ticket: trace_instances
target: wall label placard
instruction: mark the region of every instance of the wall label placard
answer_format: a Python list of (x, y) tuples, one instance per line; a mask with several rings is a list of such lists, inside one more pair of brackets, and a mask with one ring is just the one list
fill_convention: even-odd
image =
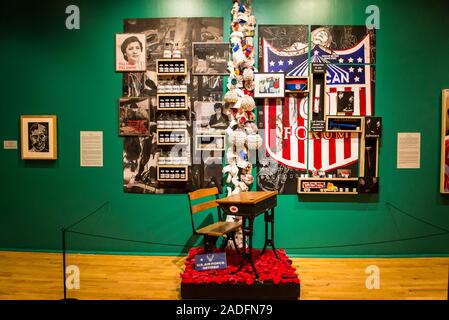
[(103, 167), (103, 131), (80, 131), (80, 167)]
[(325, 121), (323, 120), (312, 120), (311, 123), (311, 131), (313, 131), (320, 132), (325, 131)]
[(7, 150), (14, 150), (18, 149), (18, 147), (17, 140), (4, 140), (4, 149)]
[(421, 133), (398, 133), (397, 146), (397, 169), (420, 169), (420, 157)]
[(326, 64), (322, 63), (312, 63), (312, 73), (322, 73), (322, 74), (326, 73)]

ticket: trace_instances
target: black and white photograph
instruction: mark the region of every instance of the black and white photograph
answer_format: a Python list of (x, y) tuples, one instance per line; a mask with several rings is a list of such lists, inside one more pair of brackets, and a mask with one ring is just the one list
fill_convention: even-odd
[(353, 113), (354, 111), (354, 92), (346, 91), (338, 91), (337, 94), (337, 113)]
[(146, 71), (146, 41), (145, 34), (135, 33), (137, 34), (116, 34), (116, 72), (141, 71)]
[(192, 179), (193, 187), (200, 188), (215, 186), (222, 186), (223, 155), (226, 143), (225, 138), (225, 131), (228, 127), (230, 122), (229, 116), (224, 113), (224, 103), (221, 101), (195, 101), (194, 106), (195, 121), (193, 125), (195, 143), (193, 157), (194, 165), (192, 169), (196, 172)]
[[(125, 137), (124, 140), (123, 163), (124, 177), (124, 191), (127, 192), (148, 193), (158, 193), (159, 185), (156, 177), (157, 173), (156, 171), (160, 152), (157, 147), (155, 134), (152, 134), (148, 137)], [(162, 190), (160, 193), (164, 193)]]
[(368, 138), (379, 138), (381, 134), (382, 121), (381, 117), (366, 117), (365, 120), (365, 137)]
[[(181, 166), (182, 159), (188, 158), (188, 150), (184, 147), (179, 148), (175, 147), (167, 149), (162, 149), (157, 144), (156, 133), (151, 133), (149, 137), (124, 137), (123, 165), (124, 183), (124, 191), (128, 193), (147, 193), (154, 194), (177, 193), (185, 193), (192, 189), (190, 181), (182, 183), (167, 182), (159, 181), (157, 171), (159, 167), (163, 158), (166, 162), (162, 165), (166, 165), (169, 159), (171, 165), (178, 164)], [(191, 174), (187, 173), (188, 180), (190, 180)]]
[(149, 98), (119, 98), (119, 136), (149, 136)]
[(369, 34), (370, 36), (369, 42), (370, 46), (370, 59), (362, 63), (375, 63), (376, 34), (374, 29), (370, 30), (364, 25), (312, 25), (310, 38), (312, 47), (316, 45), (333, 50), (346, 50), (352, 48), (358, 44)]
[(143, 18), (139, 19), (125, 19), (124, 26), (125, 33), (141, 33), (145, 35), (146, 41), (146, 64), (148, 70), (155, 70), (156, 59), (162, 58), (164, 50), (168, 49), (174, 51), (175, 48), (180, 51), (181, 59), (187, 59), (187, 65), (191, 67), (192, 59), (192, 42), (223, 42), (223, 18)]
[(56, 116), (37, 116), (21, 116), (21, 141), (22, 159), (29, 160), (53, 160), (57, 158)]
[(196, 153), (203, 155), (204, 159), (201, 164), (194, 164), (191, 169), (191, 181), (193, 189), (216, 187), (220, 189), (223, 187), (223, 183), (222, 172), (223, 167), (222, 162), (223, 160), (221, 156), (214, 157), (214, 153), (220, 153), (216, 151), (203, 151)]
[[(264, 57), (263, 43), (268, 44), (273, 48), (285, 50), (286, 52), (293, 53), (301, 52), (301, 50), (306, 50), (308, 46), (309, 33), (308, 32), (308, 25), (259, 25), (258, 34), (259, 32), (259, 66), (263, 65), (262, 61)], [(269, 70), (267, 69), (262, 70), (266, 72)]]
[(194, 42), (192, 45), (192, 55), (193, 59), (192, 70), (193, 75), (228, 75), (227, 65), (229, 58), (230, 47), (229, 43), (220, 43), (198, 42)]
[(208, 76), (193, 76), (193, 87), (198, 89), (196, 91), (192, 92), (191, 97), (193, 101), (221, 101), (223, 98), (223, 76)]
[(147, 97), (156, 96), (157, 92), (157, 75), (155, 71), (148, 70), (145, 72), (128, 72), (123, 74), (123, 96), (130, 97)]
[(194, 107), (196, 118), (196, 123), (195, 128), (197, 134), (202, 133), (208, 133), (221, 132), (228, 128), (230, 121), (229, 116), (224, 113), (224, 103), (219, 101), (195, 101)]

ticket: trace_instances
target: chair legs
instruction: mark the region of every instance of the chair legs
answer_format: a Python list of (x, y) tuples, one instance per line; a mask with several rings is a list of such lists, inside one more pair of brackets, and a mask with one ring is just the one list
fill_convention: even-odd
[(223, 243), (220, 249), (222, 250), (220, 251), (224, 251), (224, 250), (229, 242), (230, 241), (232, 241), (234, 245), (234, 247), (238, 254), (240, 251), (236, 242), (235, 237), (235, 232), (232, 232), (226, 235), (226, 239)]
[(230, 239), (229, 240), (229, 236), (225, 236), (225, 238), (222, 245), (221, 246), (220, 250), (222, 251), (220, 252), (224, 252), (224, 251)]
[[(213, 236), (204, 235), (204, 251), (205, 253), (209, 253), (213, 251), (217, 242), (218, 238)], [(236, 241), (235, 240), (235, 232), (231, 232), (226, 235), (226, 240), (224, 240), (222, 246), (221, 244), (220, 250), (223, 252), (225, 250), (228, 243), (230, 240), (234, 244), (235, 252), (236, 250), (238, 254), (240, 251)]]
[(205, 253), (209, 253), (212, 252), (215, 246), (216, 242), (218, 238), (213, 236), (205, 235), (204, 234), (204, 239)]
[(234, 247), (237, 253), (240, 254), (240, 251), (237, 243), (235, 237), (235, 232), (232, 232), (230, 235), (232, 239), (229, 239), (233, 241)]
[[(209, 253), (212, 252), (215, 247), (218, 237), (206, 235), (204, 235), (204, 243), (205, 253)], [(229, 241), (232, 241), (234, 245), (235, 250), (239, 253), (240, 253), (240, 251), (236, 242), (235, 237), (235, 232), (232, 232), (228, 234), (227, 233), (226, 238), (220, 248), (220, 249), (223, 253)]]

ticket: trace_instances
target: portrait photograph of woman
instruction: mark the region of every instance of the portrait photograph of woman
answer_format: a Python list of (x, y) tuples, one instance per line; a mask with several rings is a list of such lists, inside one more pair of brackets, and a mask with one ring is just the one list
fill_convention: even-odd
[(146, 39), (145, 34), (135, 33), (137, 34), (116, 34), (116, 71), (120, 72), (133, 71), (146, 71)]

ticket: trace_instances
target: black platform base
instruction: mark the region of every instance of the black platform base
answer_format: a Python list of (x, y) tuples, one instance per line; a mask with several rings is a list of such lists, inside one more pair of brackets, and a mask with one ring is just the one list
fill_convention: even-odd
[(300, 284), (294, 283), (279, 284), (267, 283), (256, 283), (252, 285), (240, 284), (181, 284), (181, 297), (184, 299), (218, 299), (239, 300), (243, 299), (248, 300), (297, 300), (300, 296)]

